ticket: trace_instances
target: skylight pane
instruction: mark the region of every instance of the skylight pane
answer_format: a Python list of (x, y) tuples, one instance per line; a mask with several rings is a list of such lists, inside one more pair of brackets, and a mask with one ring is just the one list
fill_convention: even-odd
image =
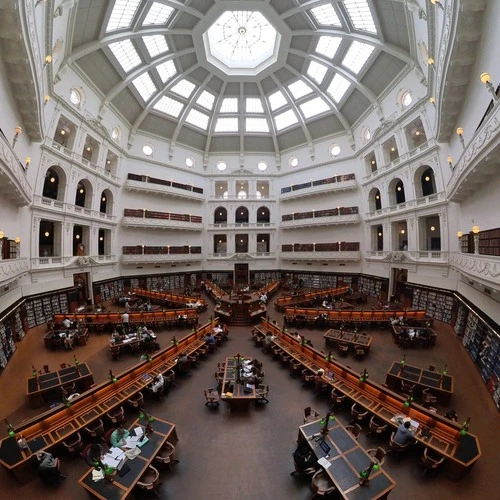
[(273, 111), (287, 104), (286, 98), (283, 96), (282, 92), (278, 90), (278, 91), (270, 95), (268, 98), (270, 106)]
[(150, 56), (154, 57), (160, 54), (168, 51), (168, 46), (165, 37), (161, 35), (156, 35), (152, 36), (146, 36), (142, 38), (145, 44)]
[(327, 91), (338, 104), (350, 86), (350, 82), (342, 76), (336, 73), (327, 90)]
[(246, 118), (246, 132), (269, 132), (269, 126), (267, 120), (264, 118)]
[(212, 110), (214, 102), (215, 102), (215, 96), (207, 91), (203, 91), (202, 93), (197, 100), (196, 103), (205, 108), (209, 110)]
[(133, 84), (136, 88), (141, 96), (145, 100), (143, 101), (148, 101), (152, 94), (156, 92), (156, 87), (149, 74), (150, 73), (145, 73), (140, 76), (132, 81)]
[(366, 0), (344, 0), (344, 5), (351, 19), (354, 28), (372, 33), (378, 33), (368, 4)]
[(106, 28), (106, 32), (108, 32), (123, 28), (129, 27), (136, 12), (141, 0), (116, 0), (114, 5)]
[(186, 98), (189, 98), (195, 87), (195, 85), (187, 80), (184, 79), (179, 82), (171, 89), (172, 91), (173, 92)]
[(308, 68), (307, 73), (310, 77), (314, 79), (318, 84), (321, 84), (324, 78), (327, 71), (327, 67), (314, 61), (311, 61)]
[(164, 24), (174, 9), (171, 7), (162, 4), (158, 2), (154, 2), (149, 11), (143, 23), (143, 26), (150, 25), (155, 25)]
[(320, 97), (317, 97), (300, 105), (300, 108), (305, 117), (305, 118), (309, 118), (330, 110), (330, 108), (326, 102)]
[(365, 44), (358, 41), (354, 41), (351, 45), (344, 58), (341, 64), (346, 67), (356, 74), (360, 71), (375, 48), (371, 45)]
[(176, 70), (174, 62), (170, 60), (163, 63), (157, 66), (156, 67), (156, 68), (163, 83), (164, 83), (169, 79), (177, 74), (177, 70)]
[(110, 44), (109, 48), (125, 72), (127, 72), (141, 64), (141, 60), (135, 48), (130, 40), (123, 40), (123, 41)]
[(298, 99), (312, 92), (312, 89), (305, 83), (301, 80), (299, 80), (295, 82), (288, 86), (288, 88), (292, 94), (295, 99)]
[(341, 26), (341, 23), (332, 5), (330, 4), (327, 4), (311, 9), (311, 12), (316, 20), (320, 25), (335, 26)]
[(329, 58), (332, 59), (335, 55), (342, 40), (340, 37), (321, 36), (318, 41), (316, 48), (317, 53)]
[(238, 112), (238, 102), (237, 98), (225, 98), (222, 103), (222, 105), (220, 111), (222, 113), (234, 113)]
[(217, 121), (215, 128), (215, 132), (237, 132), (238, 130), (238, 118), (219, 118)]
[(209, 116), (196, 110), (197, 109), (191, 109), (185, 121), (190, 124), (200, 128), (207, 131)]
[(166, 114), (178, 118), (184, 106), (181, 102), (175, 100), (169, 97), (164, 96), (154, 105), (154, 109), (155, 109)]
[(279, 131), (294, 124), (298, 122), (298, 120), (293, 110), (289, 110), (285, 112), (275, 116), (274, 119), (277, 131)]
[(264, 111), (261, 100), (260, 98), (246, 98), (246, 112), (249, 113), (263, 113)]

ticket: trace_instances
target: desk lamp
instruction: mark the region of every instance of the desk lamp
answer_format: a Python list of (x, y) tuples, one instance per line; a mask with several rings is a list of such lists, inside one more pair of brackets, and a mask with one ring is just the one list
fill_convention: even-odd
[(362, 486), (367, 486), (369, 482), (369, 477), (373, 469), (375, 471), (379, 470), (379, 465), (375, 462), (372, 461), (369, 466), (365, 469), (361, 470), (359, 475), (360, 477), (359, 484)]
[(329, 351), (328, 355), (325, 358), (326, 361), (329, 362), (333, 361), (335, 358), (332, 352), (333, 351)]
[(467, 435), (470, 423), (471, 417), (467, 417), (469, 418), (463, 423), (461, 428), (460, 433), (461, 436), (465, 436)]
[(109, 371), (109, 377), (110, 381), (114, 383), (117, 382), (118, 379), (116, 377), (113, 373), (111, 369)]
[(320, 422), (322, 426), (321, 433), (324, 436), (328, 435), (329, 431), (328, 427), (328, 423), (331, 421), (335, 421), (336, 416), (332, 413), (328, 412), (325, 418), (321, 419)]
[(174, 335), (171, 341), (171, 344), (175, 346), (179, 345), (178, 344), (178, 341)]
[(4, 420), (7, 425), (7, 429), (9, 437), (14, 437), (15, 435), (15, 431), (13, 427), (10, 423), (6, 417)]
[(368, 374), (366, 367), (361, 374), (359, 378), (359, 381), (362, 383), (366, 381), (369, 377), (369, 372)]

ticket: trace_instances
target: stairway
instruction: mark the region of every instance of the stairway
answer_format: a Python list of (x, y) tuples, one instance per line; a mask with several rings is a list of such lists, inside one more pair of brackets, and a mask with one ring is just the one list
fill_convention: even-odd
[(233, 307), (233, 311), (231, 317), (230, 324), (233, 326), (241, 326), (250, 325), (251, 323), (250, 319), (246, 310), (237, 310), (239, 309)]

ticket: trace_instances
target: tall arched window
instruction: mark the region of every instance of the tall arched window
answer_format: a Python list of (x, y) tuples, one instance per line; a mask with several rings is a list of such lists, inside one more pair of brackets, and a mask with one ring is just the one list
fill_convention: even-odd
[(214, 212), (214, 224), (226, 224), (227, 222), (227, 212), (226, 208), (222, 207), (217, 207)]
[(242, 206), (241, 206), (236, 209), (235, 216), (235, 222), (238, 224), (244, 223), (248, 223), (249, 221), (249, 213), (247, 208)]
[(403, 182), (399, 180), (396, 184), (395, 188), (395, 192), (396, 202), (398, 204), (405, 203), (405, 192)]
[(435, 179), (433, 170), (429, 167), (422, 173), (421, 178), (422, 196), (428, 196), (436, 192)]
[(257, 223), (269, 223), (270, 221), (270, 212), (268, 208), (266, 207), (259, 207), (257, 211)]

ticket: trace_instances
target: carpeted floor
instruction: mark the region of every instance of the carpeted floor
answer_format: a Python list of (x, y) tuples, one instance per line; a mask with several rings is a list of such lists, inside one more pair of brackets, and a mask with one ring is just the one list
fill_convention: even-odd
[[(175, 423), (179, 439), (176, 457), (181, 461), (170, 471), (162, 471), (161, 498), (175, 500), (277, 499), (304, 500), (311, 496), (308, 482), (288, 475), (293, 469), (292, 456), (304, 407), (311, 406), (324, 415), (329, 407), (328, 398), (318, 398), (311, 389), (303, 388), (300, 380), (290, 377), (286, 369), (256, 348), (251, 340), (251, 327), (232, 327), (228, 341), (192, 371), (192, 377), (180, 381), (163, 402), (147, 402), (147, 408), (152, 414)], [(435, 323), (438, 339), (437, 345), (429, 350), (411, 350), (406, 352), (406, 363), (426, 367), (433, 363), (440, 369), (447, 363), (449, 373), (455, 377), (455, 391), (450, 407), (456, 408), (461, 422), (471, 415), (471, 432), (478, 435), (483, 455), (468, 475), (458, 482), (452, 482), (438, 471), (424, 475), (419, 464), (423, 448), (416, 447), (403, 456), (389, 455), (383, 466), (398, 484), (389, 497), (395, 500), (497, 499), (498, 476), (496, 469), (499, 446), (499, 414), (477, 370), (449, 325)], [(31, 373), (31, 364), (38, 368), (47, 363), (54, 369), (63, 361), (70, 362), (73, 354), (90, 365), (97, 383), (105, 380), (110, 368), (116, 373), (139, 360), (125, 355), (118, 361), (110, 361), (107, 335), (93, 335), (87, 346), (75, 348), (73, 352), (51, 352), (42, 347), (45, 328), (39, 327), (28, 334), (0, 377), (1, 418), (8, 417), (15, 424), (38, 413), (27, 408), (25, 402), (25, 380)], [(222, 404), (217, 410), (204, 406), (203, 389), (215, 385), (214, 374), (217, 362), (238, 353), (258, 358), (264, 363), (265, 383), (270, 385), (269, 404), (255, 407), (244, 413), (232, 413)], [(37, 480), (21, 486), (2, 469), (0, 473), (0, 498), (51, 499), (61, 498), (77, 500), (89, 497), (76, 481), (87, 469), (84, 460), (61, 455), (64, 473), (68, 476), (57, 490), (46, 489)], [(341, 360), (359, 372), (366, 367), (372, 379), (381, 383), (385, 381), (385, 373), (393, 361), (401, 359), (402, 350), (393, 343), (389, 330), (369, 331), (373, 338), (372, 351), (364, 361), (355, 360), (351, 354)], [(312, 341), (315, 347), (324, 348), (323, 332), (305, 329), (300, 332)], [(388, 445), (388, 435), (378, 441), (363, 434), (358, 441), (366, 448)], [(166, 347), (173, 335), (181, 336), (183, 331), (164, 331), (159, 333), (160, 345)], [(349, 404), (336, 413), (340, 421), (346, 424), (350, 419)], [(269, 305), (270, 316), (281, 324), (283, 316), (274, 312), (273, 299)], [(208, 312), (203, 314), (200, 323), (210, 316)], [(136, 415), (129, 411), (128, 416), (131, 422)], [(449, 408), (438, 408), (441, 413)]]

